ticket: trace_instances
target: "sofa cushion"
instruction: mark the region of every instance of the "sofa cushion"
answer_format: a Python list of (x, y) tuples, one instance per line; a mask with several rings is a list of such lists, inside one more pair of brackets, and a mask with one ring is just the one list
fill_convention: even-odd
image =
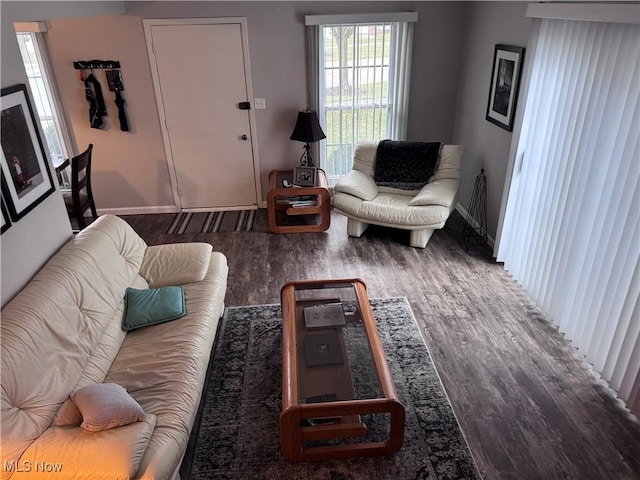
[(392, 194), (381, 193), (374, 199), (370, 201), (363, 201), (347, 194), (341, 193), (335, 193), (332, 201), (334, 208), (348, 215), (364, 219), (365, 222), (394, 226), (442, 228), (450, 213), (450, 209), (439, 205), (435, 205), (415, 207), (407, 205), (412, 197)]
[(218, 321), (224, 306), (228, 268), (225, 256), (218, 252), (212, 252), (208, 273), (201, 282), (184, 285), (187, 304), (187, 315), (172, 322), (154, 325), (144, 329), (130, 331), (127, 335), (105, 381), (117, 383), (125, 387), (129, 393), (142, 407), (145, 412), (157, 415), (157, 424), (136, 476), (143, 479), (170, 480), (186, 448), (198, 408)]
[(438, 180), (447, 179), (460, 180), (461, 164), (462, 158), (465, 148), (461, 145), (443, 145), (437, 170), (431, 178), (430, 182)]
[(334, 192), (343, 192), (354, 196), (363, 200), (372, 200), (378, 193), (378, 187), (374, 182), (372, 177), (358, 170), (352, 170), (344, 176), (339, 179), (334, 188)]
[(409, 201), (408, 205), (413, 206), (439, 205), (449, 207), (453, 204), (457, 193), (459, 183), (457, 180), (447, 179), (432, 181), (426, 185)]
[[(114, 320), (107, 324), (99, 343), (94, 350), (80, 378), (72, 390), (76, 391), (85, 386), (103, 381), (112, 363), (107, 363), (103, 359), (114, 359), (127, 332), (122, 329), (122, 320), (124, 316), (125, 303), (123, 297), (114, 315)], [(56, 414), (53, 422), (53, 426), (79, 426), (82, 422), (82, 416), (76, 405), (68, 397)], [(134, 288), (142, 289), (149, 288), (148, 283), (138, 274), (130, 286)]]
[(125, 295), (126, 311), (122, 326), (123, 330), (131, 330), (169, 321), (180, 318), (186, 314), (186, 308), (184, 290), (183, 286), (168, 286), (159, 288), (145, 289), (141, 290), (127, 287)]
[(141, 406), (132, 398), (122, 386), (114, 383), (99, 383), (84, 387), (71, 394), (70, 398), (78, 408), (83, 418), (81, 427), (88, 431), (95, 432), (125, 425), (144, 420), (145, 415)]
[(79, 480), (106, 480), (134, 478), (154, 430), (157, 418), (153, 415), (147, 414), (143, 421), (116, 428), (94, 432), (90, 432), (82, 428), (74, 427), (50, 427), (24, 452), (18, 464), (20, 466), (30, 465), (30, 471), (15, 472), (11, 479), (40, 479), (71, 478)]
[(112, 216), (101, 216), (89, 227), (78, 234), (53, 257), (17, 296), (3, 308), (0, 322), (2, 387), (1, 391), (2, 413), (2, 461), (15, 461), (28, 446), (50, 426), (61, 404), (65, 402), (89, 368), (97, 377), (108, 370), (124, 337), (113, 333), (110, 329), (123, 304), (123, 293), (126, 287), (134, 283), (144, 256), (146, 244), (123, 219)]
[(207, 273), (213, 247), (207, 243), (181, 243), (152, 246), (147, 248), (139, 273), (144, 277), (152, 288), (174, 285), (181, 285), (201, 281)]
[(374, 169), (376, 153), (379, 142), (365, 142), (358, 144), (354, 153), (354, 157), (352, 169), (355, 170), (360, 171), (370, 177), (374, 177)]

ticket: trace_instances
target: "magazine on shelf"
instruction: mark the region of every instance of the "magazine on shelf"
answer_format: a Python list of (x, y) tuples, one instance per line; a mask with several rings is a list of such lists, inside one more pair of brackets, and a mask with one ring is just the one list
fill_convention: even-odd
[(285, 197), (277, 197), (276, 202), (277, 204), (286, 205), (293, 207), (314, 206), (318, 204), (318, 200), (316, 195), (292, 195)]
[(316, 201), (290, 201), (289, 204), (292, 207), (296, 208), (297, 207), (314, 206), (318, 205)]
[(328, 304), (317, 305), (304, 307), (304, 315), (305, 327), (309, 329), (342, 326), (346, 325), (346, 320), (342, 303), (332, 303)]

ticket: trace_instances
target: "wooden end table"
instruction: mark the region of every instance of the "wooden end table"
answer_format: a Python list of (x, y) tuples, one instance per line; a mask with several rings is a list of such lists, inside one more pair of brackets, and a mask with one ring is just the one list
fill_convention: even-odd
[[(300, 233), (321, 232), (327, 230), (330, 225), (330, 196), (326, 174), (322, 169), (318, 169), (318, 185), (313, 187), (283, 187), (283, 181), (287, 180), (291, 185), (293, 181), (293, 170), (272, 170), (269, 175), (269, 191), (267, 195), (268, 223), (270, 230), (275, 233)], [(320, 218), (320, 223), (311, 224), (305, 223), (317, 216)], [(279, 222), (283, 215), (287, 222)], [(297, 224), (295, 220), (301, 220)]]
[[(283, 332), (282, 411), (280, 418), (280, 440), (283, 456), (292, 461), (314, 461), (365, 456), (389, 455), (398, 451), (404, 442), (405, 409), (398, 399), (377, 331), (372, 311), (367, 297), (365, 284), (359, 279), (301, 281), (288, 283), (281, 289)], [(304, 308), (337, 303), (343, 306), (344, 326), (333, 327), (307, 328)], [(317, 365), (314, 349), (318, 346), (322, 356), (334, 346), (334, 342), (322, 343), (324, 336), (337, 339), (340, 361)], [(378, 436), (386, 432), (387, 438), (361, 439), (367, 434), (368, 428), (361, 418), (362, 414), (384, 414), (375, 416)], [(358, 388), (354, 388), (353, 378), (358, 378)]]

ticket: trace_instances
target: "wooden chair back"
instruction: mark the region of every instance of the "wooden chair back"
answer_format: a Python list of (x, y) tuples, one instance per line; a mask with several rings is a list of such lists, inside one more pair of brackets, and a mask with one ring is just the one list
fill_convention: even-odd
[(89, 191), (91, 188), (90, 182), (91, 168), (91, 160), (93, 144), (89, 144), (88, 148), (83, 152), (71, 159), (72, 174), (71, 183), (72, 196), (74, 197), (74, 204), (80, 205), (80, 192), (85, 188)]
[[(83, 152), (71, 159), (71, 181), (70, 202), (66, 202), (69, 215), (76, 219), (80, 229), (84, 228), (86, 224), (84, 217), (84, 211), (90, 208), (94, 221), (97, 217), (97, 214), (93, 197), (91, 185), (91, 167), (93, 144), (89, 144), (88, 148)], [(83, 190), (87, 193), (80, 195)]]

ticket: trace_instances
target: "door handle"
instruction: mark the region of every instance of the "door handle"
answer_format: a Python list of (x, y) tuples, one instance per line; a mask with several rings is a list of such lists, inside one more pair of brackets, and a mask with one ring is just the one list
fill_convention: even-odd
[(245, 134), (243, 134), (240, 138), (244, 141), (246, 141), (248, 138), (249, 137)]

